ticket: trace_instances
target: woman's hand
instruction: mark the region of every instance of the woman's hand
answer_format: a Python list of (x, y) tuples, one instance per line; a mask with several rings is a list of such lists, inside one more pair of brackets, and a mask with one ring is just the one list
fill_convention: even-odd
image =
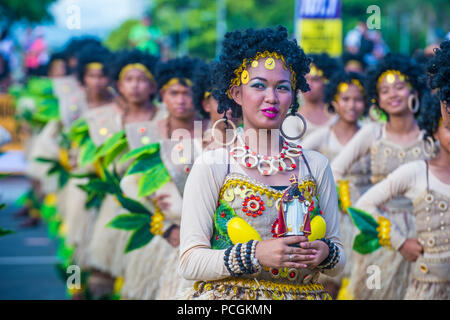
[(327, 258), (329, 254), (329, 249), (328, 245), (324, 242), (320, 240), (314, 240), (316, 241), (308, 242), (302, 242), (300, 245), (303, 249), (308, 250), (314, 250), (315, 252), (312, 258), (304, 262), (307, 266), (307, 268), (311, 269), (315, 268)]
[(154, 197), (154, 200), (161, 211), (165, 211), (169, 209), (171, 205), (169, 202), (168, 202), (164, 200), (170, 196), (171, 195), (165, 194), (161, 194), (159, 195)]
[(411, 262), (415, 262), (422, 253), (423, 252), (423, 248), (420, 244), (417, 239), (413, 238), (408, 238), (403, 244), (400, 248), (399, 251), (403, 257), (407, 260)]
[[(308, 245), (308, 239), (304, 236), (291, 236), (275, 239), (271, 239), (258, 242), (255, 251), (255, 256), (262, 266), (278, 268), (282, 267), (293, 268), (307, 268), (317, 257), (318, 252), (316, 248), (320, 248), (319, 244), (309, 248), (304, 248), (303, 245)], [(291, 244), (299, 244), (303, 247), (300, 248), (288, 246)], [(328, 246), (324, 243), (324, 244), (328, 251)]]

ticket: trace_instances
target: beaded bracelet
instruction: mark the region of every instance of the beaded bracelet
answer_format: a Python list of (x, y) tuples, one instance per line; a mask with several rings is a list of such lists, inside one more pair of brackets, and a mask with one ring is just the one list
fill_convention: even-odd
[(256, 245), (259, 242), (255, 240), (251, 240), (245, 244), (239, 243), (233, 246), (228, 247), (225, 251), (224, 258), (224, 263), (229, 273), (233, 276), (238, 276), (244, 274), (251, 274), (258, 273), (262, 268), (258, 261), (255, 257)]
[(224, 257), (224, 263), (229, 273), (233, 276), (239, 276), (233, 272), (231, 268), (229, 263), (229, 259), (230, 253), (233, 247), (232, 245), (225, 250)]
[(326, 243), (329, 248), (329, 254), (326, 259), (322, 261), (323, 262), (319, 264), (319, 268), (324, 269), (333, 269), (336, 265), (338, 262), (340, 258), (340, 254), (339, 249), (332, 241), (328, 239), (322, 238), (320, 240)]

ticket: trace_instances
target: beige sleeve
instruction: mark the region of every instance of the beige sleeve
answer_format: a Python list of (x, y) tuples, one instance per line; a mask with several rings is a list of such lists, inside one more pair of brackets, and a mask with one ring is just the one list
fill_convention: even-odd
[[(372, 187), (361, 196), (355, 205), (355, 207), (365, 211), (375, 217), (378, 215), (382, 215), (389, 219), (389, 215), (388, 217), (377, 208), (395, 197), (401, 195), (405, 195), (416, 183), (416, 176), (415, 163), (408, 163), (408, 164), (400, 166), (383, 180)], [(399, 250), (406, 239), (406, 237), (396, 225), (392, 222), (390, 236), (392, 249)]]
[(315, 131), (306, 137), (301, 144), (304, 149), (308, 149), (312, 150), (319, 151), (321, 148), (326, 142), (327, 133), (329, 130), (329, 128), (322, 128), (320, 129)]
[(204, 153), (202, 157), (197, 159), (193, 166), (185, 186), (183, 206), (181, 221), (180, 242), (180, 253), (179, 272), (185, 279), (192, 280), (215, 280), (225, 278), (230, 275), (225, 266), (223, 260), (225, 250), (215, 250), (211, 249), (210, 242), (213, 232), (213, 217), (215, 212), (220, 190), (226, 174), (226, 165), (222, 164), (209, 164), (205, 161), (206, 155), (213, 153), (214, 151)]
[(312, 172), (318, 184), (319, 205), (323, 213), (323, 217), (326, 223), (326, 231), (325, 238), (334, 242), (340, 251), (340, 258), (335, 268), (321, 271), (328, 276), (335, 276), (342, 272), (345, 266), (346, 261), (346, 257), (340, 236), (339, 214), (338, 209), (338, 202), (334, 179), (329, 162), (324, 156), (316, 152), (309, 152), (306, 157), (310, 165), (314, 164), (314, 170), (312, 167)]
[(354, 164), (358, 161), (365, 155), (370, 152), (370, 147), (375, 139), (379, 136), (379, 124), (374, 124), (370, 123), (361, 128), (358, 132), (345, 146), (342, 150), (331, 163), (331, 167), (336, 181), (343, 179), (347, 175)]

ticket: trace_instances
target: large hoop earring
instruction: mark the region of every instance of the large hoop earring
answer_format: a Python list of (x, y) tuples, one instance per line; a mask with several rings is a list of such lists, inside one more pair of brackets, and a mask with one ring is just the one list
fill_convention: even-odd
[(420, 105), (418, 97), (415, 95), (411, 94), (408, 98), (408, 107), (410, 111), (414, 114), (415, 114), (419, 111)]
[[(234, 143), (237, 137), (237, 133), (236, 126), (232, 121), (227, 119), (228, 118), (221, 118), (214, 123), (212, 127), (212, 134), (211, 132), (214, 141), (219, 145), (226, 146), (228, 146)], [(229, 142), (225, 142), (221, 141), (219, 143), (215, 135), (215, 131), (218, 124), (222, 122), (225, 122), (227, 124), (227, 128), (229, 123), (233, 129), (233, 140), (232, 138)], [(226, 132), (225, 134), (225, 139), (226, 137)]]
[[(306, 131), (307, 127), (307, 125), (306, 121), (303, 116), (298, 113), (289, 113), (283, 121), (280, 126), (280, 132), (283, 137), (287, 140), (289, 140), (293, 141), (301, 139), (304, 135)], [(290, 137), (283, 131), (283, 125), (287, 118), (291, 116), (295, 116), (299, 117), (303, 124), (303, 127), (300, 134), (298, 136)]]
[(434, 154), (435, 147), (435, 143), (431, 136), (428, 136), (424, 142), (423, 153), (424, 151), (425, 156), (431, 158)]
[(380, 119), (381, 115), (381, 111), (376, 104), (372, 104), (369, 109), (369, 117), (374, 121), (378, 121)]

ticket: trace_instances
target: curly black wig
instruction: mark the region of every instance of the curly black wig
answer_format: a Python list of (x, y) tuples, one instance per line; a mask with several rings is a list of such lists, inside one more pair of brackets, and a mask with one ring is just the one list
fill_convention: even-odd
[(354, 60), (360, 63), (362, 67), (362, 68), (364, 71), (367, 65), (366, 64), (366, 63), (361, 55), (351, 53), (347, 51), (345, 52), (344, 52), (341, 58), (342, 66), (344, 67), (344, 69), (348, 62)]
[[(354, 72), (346, 72), (342, 69), (337, 71), (336, 71), (329, 81), (325, 87), (324, 92), (324, 101), (328, 106), (329, 112), (335, 112), (334, 108), (331, 103), (334, 99), (338, 89), (339, 84), (343, 83), (352, 84), (352, 80), (357, 80), (363, 88), (365, 80), (364, 76), (358, 73)], [(363, 93), (364, 103), (365, 101), (365, 89)], [(367, 108), (366, 106), (364, 114), (368, 113), (367, 112)]]
[(329, 80), (335, 72), (342, 68), (341, 64), (340, 63), (337, 59), (333, 58), (332, 58), (326, 53), (321, 53), (319, 54), (311, 54), (307, 56), (312, 59), (312, 63), (319, 69), (323, 71), (323, 77)]
[[(239, 117), (242, 109), (237, 105), (235, 101), (229, 98), (227, 92), (231, 82), (236, 76), (234, 71), (242, 65), (244, 59), (250, 60), (257, 56), (258, 53), (263, 53), (264, 51), (275, 52), (283, 56), (285, 60), (286, 66), (292, 68), (296, 75), (295, 91), (293, 96), (296, 97), (299, 89), (303, 92), (309, 91), (309, 87), (304, 76), (309, 72), (309, 65), (311, 61), (297, 44), (296, 40), (289, 40), (287, 28), (281, 26), (274, 28), (268, 28), (255, 30), (251, 28), (244, 31), (233, 31), (226, 34), (222, 44), (222, 52), (212, 74), (217, 89), (213, 91), (213, 95), (219, 103), (218, 112), (223, 113), (231, 109), (234, 117)], [(297, 99), (294, 99), (291, 112), (297, 112), (299, 105)]]
[(67, 59), (66, 53), (63, 51), (58, 52), (52, 53), (46, 65), (46, 75), (49, 72), (54, 62), (59, 60), (63, 60), (65, 64), (66, 74), (68, 70), (67, 63), (66, 59)]
[(214, 85), (212, 76), (213, 62), (209, 64), (205, 63), (206, 62), (199, 61), (195, 70), (193, 79), (194, 79), (192, 88), (194, 105), (199, 113), (201, 114), (203, 118), (208, 119), (210, 114), (204, 110), (202, 104), (206, 91), (211, 93)]
[(113, 67), (111, 67), (111, 78), (118, 82), (120, 73), (124, 67), (130, 64), (140, 63), (146, 67), (156, 80), (155, 73), (156, 66), (158, 62), (158, 58), (157, 57), (137, 49), (133, 49), (129, 50), (125, 49), (115, 53), (113, 61)]
[(156, 78), (158, 89), (158, 91), (173, 78), (178, 78), (183, 85), (188, 86), (190, 85), (183, 79), (187, 79), (193, 82), (194, 74), (196, 67), (199, 62), (199, 59), (191, 58), (187, 56), (182, 57), (173, 59), (166, 62), (160, 62), (156, 67)]
[(88, 64), (96, 62), (97, 63), (101, 63), (103, 67), (102, 70), (104, 75), (109, 76), (111, 64), (112, 54), (106, 47), (90, 44), (84, 46), (78, 55), (77, 73), (77, 77), (79, 81), (83, 84), (85, 71)]
[(75, 57), (79, 58), (78, 57), (79, 52), (86, 46), (88, 45), (92, 46), (93, 45), (101, 46), (101, 42), (97, 37), (89, 36), (82, 36), (80, 37), (74, 37), (70, 38), (65, 46), (64, 52), (65, 51), (66, 58)]
[[(422, 98), (429, 90), (423, 75), (423, 69), (416, 61), (404, 55), (389, 53), (374, 67), (367, 71), (366, 83), (365, 87), (369, 106), (374, 104), (379, 106), (377, 84), (379, 78), (386, 70), (396, 70), (408, 77), (408, 82), (412, 85), (413, 90), (417, 91), (420, 104), (422, 103)], [(420, 113), (419, 111), (416, 116)]]
[(439, 126), (439, 122), (442, 117), (439, 98), (436, 94), (426, 94), (423, 99), (424, 108), (422, 108), (418, 117), (417, 121), (420, 129), (425, 131), (424, 136), (424, 140), (430, 137), (434, 140), (433, 136), (437, 131)]
[(439, 95), (439, 99), (446, 102), (447, 106), (447, 112), (450, 112), (449, 107), (450, 109), (450, 40), (446, 40), (440, 44), (440, 49), (435, 49), (435, 56), (429, 61), (427, 71), (428, 71), (430, 87), (433, 89), (438, 89)]

